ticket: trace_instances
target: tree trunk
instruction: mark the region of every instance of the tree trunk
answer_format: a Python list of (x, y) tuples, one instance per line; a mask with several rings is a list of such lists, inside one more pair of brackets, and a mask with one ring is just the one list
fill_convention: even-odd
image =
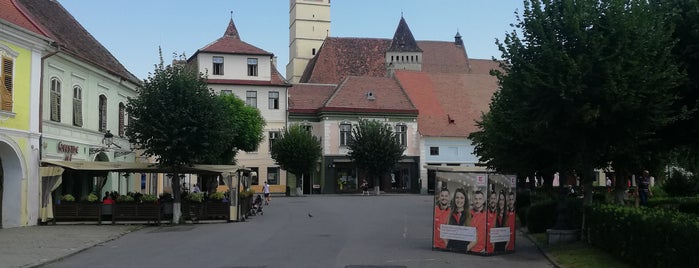
[(303, 196), (303, 188), (304, 176), (302, 173), (300, 178), (299, 180), (297, 176), (297, 180), (296, 195), (299, 196)]
[(179, 224), (179, 222), (181, 215), (181, 194), (180, 186), (181, 188), (179, 174), (171, 174), (173, 175), (172, 180), (173, 196), (174, 200), (173, 205), (173, 218), (172, 220), (173, 224)]

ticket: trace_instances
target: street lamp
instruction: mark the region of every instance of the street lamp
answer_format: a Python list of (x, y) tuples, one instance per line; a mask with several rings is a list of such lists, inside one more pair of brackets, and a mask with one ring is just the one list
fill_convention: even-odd
[(113, 144), (113, 139), (114, 135), (108, 130), (107, 130), (103, 137), (102, 142), (102, 143), (108, 147), (112, 144)]

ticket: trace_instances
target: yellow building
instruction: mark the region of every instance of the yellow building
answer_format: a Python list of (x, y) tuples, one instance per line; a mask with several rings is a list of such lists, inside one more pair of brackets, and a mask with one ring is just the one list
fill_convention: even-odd
[(38, 180), (40, 140), (39, 124), (41, 67), (42, 57), (50, 48), (51, 39), (9, 0), (0, 0), (0, 6), (4, 9), (0, 13), (0, 167), (0, 228), (7, 228), (32, 225), (37, 224), (39, 207), (39, 191), (40, 185)]

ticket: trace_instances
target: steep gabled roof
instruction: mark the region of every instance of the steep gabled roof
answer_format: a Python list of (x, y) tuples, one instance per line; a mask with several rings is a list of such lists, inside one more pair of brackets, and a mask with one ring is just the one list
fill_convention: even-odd
[(132, 82), (139, 85), (141, 81), (131, 73), (97, 40), (68, 12), (64, 8), (58, 1), (38, 0), (16, 0), (29, 12), (31, 17), (41, 25), (60, 46), (62, 51), (71, 54), (76, 57), (92, 64)]
[[(391, 43), (389, 39), (365, 38), (349, 38), (327, 37), (316, 55), (306, 67), (300, 81), (302, 83), (336, 84), (348, 76), (362, 76), (383, 77), (387, 75), (385, 64), (385, 54)], [(463, 74), (472, 73), (470, 64), (472, 60), (468, 58), (464, 47), (453, 42), (441, 41), (417, 41), (418, 46), (422, 49), (422, 71), (432, 73), (459, 73)]]
[(42, 36), (49, 37), (49, 34), (43, 31), (37, 23), (30, 17), (26, 15), (21, 6), (20, 6), (13, 0), (0, 0), (0, 10), (3, 10), (0, 13), (0, 19), (4, 20), (23, 28), (34, 33)]
[(413, 101), (420, 112), (418, 119), (418, 127), (421, 135), (429, 137), (466, 137), (477, 129), (475, 122), (480, 119), (481, 114), (488, 111), (491, 98), (498, 87), (496, 77), (485, 74), (424, 73), (426, 72), (402, 71), (395, 72), (395, 77)]
[(422, 51), (416, 42), (411, 31), (410, 30), (405, 19), (401, 16), (398, 26), (394, 35), (390, 46), (387, 51), (394, 52), (420, 52)]
[(349, 76), (339, 84), (334, 92), (320, 110), (322, 111), (343, 112), (368, 113), (390, 113), (417, 114), (417, 110), (396, 80), (387, 77)]
[(249, 44), (241, 40), (237, 29), (232, 19), (231, 19), (227, 28), (223, 36), (211, 43), (198, 50), (190, 59), (195, 58), (198, 53), (203, 52), (213, 53), (232, 54), (261, 55), (268, 55), (272, 58), (273, 54)]
[(343, 38), (327, 37), (316, 55), (309, 63), (300, 80), (301, 83), (337, 84), (348, 76), (366, 76), (381, 77), (386, 76), (386, 70), (384, 66), (385, 61), (384, 54), (390, 44), (390, 40), (386, 39), (366, 38)]

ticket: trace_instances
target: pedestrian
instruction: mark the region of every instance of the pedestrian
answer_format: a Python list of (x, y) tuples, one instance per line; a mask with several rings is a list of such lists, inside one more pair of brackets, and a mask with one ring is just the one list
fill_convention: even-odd
[(362, 195), (367, 194), (365, 195), (369, 195), (368, 186), (368, 181), (367, 183), (366, 179), (362, 179), (362, 183), (361, 183), (360, 187), (362, 191)]
[(265, 198), (265, 205), (269, 205), (270, 201), (271, 202), (270, 190), (269, 186), (270, 187), (267, 181), (265, 181), (263, 187), (263, 194)]
[(636, 179), (636, 194), (640, 200), (640, 205), (643, 206), (647, 206), (648, 199), (651, 195), (652, 197), (652, 192), (650, 188), (651, 180), (651, 178), (648, 170), (644, 170), (641, 176)]

